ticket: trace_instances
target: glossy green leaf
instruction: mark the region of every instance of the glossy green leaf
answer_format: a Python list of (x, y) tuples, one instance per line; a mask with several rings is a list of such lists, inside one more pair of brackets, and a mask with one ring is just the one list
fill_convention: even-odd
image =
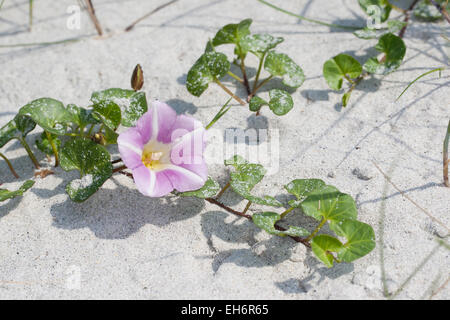
[(339, 90), (341, 89), (344, 77), (357, 78), (361, 74), (362, 70), (362, 66), (356, 59), (349, 55), (345, 54), (340, 54), (325, 62), (323, 66), (323, 74), (327, 83), (331, 89), (335, 90)]
[(380, 38), (378, 43), (375, 48), (379, 51), (385, 53), (385, 60), (380, 62), (376, 57), (371, 58), (365, 63), (363, 67), (367, 72), (377, 74), (381, 74), (385, 75), (393, 71), (399, 67), (405, 55), (406, 51), (406, 46), (401, 38), (391, 33), (387, 33)]
[(305, 200), (301, 204), (302, 209), (305, 214), (314, 218), (319, 221), (323, 219), (334, 221), (341, 221), (345, 219), (356, 219), (357, 215), (357, 208), (354, 200), (350, 195), (342, 193), (336, 188), (332, 186), (327, 185), (308, 194)]
[(19, 112), (20, 115), (28, 116), (41, 127), (46, 131), (58, 135), (64, 135), (72, 122), (72, 115), (64, 106), (62, 102), (49, 98), (42, 98), (33, 101), (30, 103), (22, 107)]
[(20, 196), (21, 196), (34, 185), (35, 181), (29, 180), (27, 180), (18, 190), (14, 191), (10, 191), (6, 189), (1, 189), (0, 187), (0, 202)]
[(94, 110), (93, 116), (99, 120), (107, 127), (114, 132), (118, 128), (121, 122), (121, 110), (119, 106), (115, 103), (111, 101), (107, 100), (105, 101), (101, 101), (97, 103), (93, 106)]
[(340, 236), (346, 237), (347, 241), (339, 251), (338, 256), (339, 259), (346, 262), (351, 262), (366, 255), (374, 249), (376, 244), (375, 241), (375, 234), (373, 228), (369, 225), (356, 220), (342, 220), (344, 221), (330, 223), (330, 228)]
[(252, 219), (255, 225), (264, 230), (270, 234), (284, 237), (285, 236), (302, 237), (306, 237), (310, 234), (309, 231), (303, 228), (294, 226), (290, 226), (286, 231), (281, 231), (276, 229), (275, 226), (276, 222), (282, 218), (279, 214), (272, 212), (264, 212), (262, 213), (252, 214)]
[[(366, 14), (372, 17), (373, 17), (376, 21), (379, 16), (379, 21), (382, 22), (386, 21), (389, 17), (392, 7), (387, 0), (358, 0), (360, 6)], [(373, 6), (379, 7), (376, 9)]]
[(244, 52), (250, 52), (256, 55), (260, 59), (271, 49), (275, 48), (279, 44), (285, 40), (280, 37), (274, 37), (268, 34), (255, 34), (253, 35), (248, 35), (244, 37), (241, 41), (241, 47)]
[(292, 207), (300, 207), (301, 202), (306, 198), (308, 194), (312, 192), (325, 186), (325, 182), (319, 179), (297, 179), (290, 182), (286, 185), (284, 187), (288, 192), (296, 197), (296, 200), (290, 200), (288, 204)]
[(274, 76), (279, 76), (283, 78), (283, 84), (290, 87), (297, 88), (301, 86), (304, 82), (305, 78), (303, 71), (290, 57), (285, 54), (281, 53), (277, 53), (274, 51), (269, 51), (265, 60), (264, 65), (264, 69)]
[(35, 128), (36, 124), (30, 117), (21, 115), (16, 115), (16, 117), (1, 128), (0, 129), (0, 148), (2, 147), (11, 140), (20, 137), (24, 137)]
[(354, 31), (354, 35), (362, 39), (373, 39), (378, 38), (387, 33), (396, 33), (400, 31), (403, 27), (407, 25), (405, 22), (397, 20), (389, 20), (391, 21), (387, 21), (387, 27), (378, 29), (370, 28), (366, 27), (362, 29)]
[(94, 92), (91, 97), (91, 101), (95, 104), (100, 104), (103, 102), (112, 102), (118, 106), (119, 106), (121, 113), (121, 124), (126, 127), (130, 127), (135, 126), (137, 121), (148, 109), (148, 107), (145, 93), (141, 92), (136, 92), (133, 90), (128, 90), (115, 88), (111, 88), (103, 91)]
[(68, 110), (72, 117), (72, 122), (77, 125), (81, 128), (85, 128), (86, 126), (99, 123), (99, 119), (98, 121), (93, 115), (92, 116), (93, 110), (88, 110), (84, 108), (76, 106), (77, 105), (72, 104), (68, 104), (66, 108)]
[(82, 178), (73, 180), (66, 186), (66, 191), (73, 201), (80, 202), (87, 200), (91, 195), (95, 193), (112, 174), (112, 167), (110, 153), (103, 147), (90, 140), (81, 138), (76, 138), (68, 141), (63, 147), (60, 153), (60, 163), (63, 170), (67, 171), (78, 170)]
[[(439, 10), (428, 0), (422, 0), (415, 6), (413, 11), (415, 16), (416, 17), (422, 20), (427, 21), (436, 21), (442, 18), (443, 17)], [(447, 2), (444, 0), (435, 0), (438, 4), (442, 5), (441, 6), (445, 4)], [(447, 3), (446, 8), (447, 12), (450, 12), (450, 3)]]
[(220, 185), (214, 180), (210, 177), (209, 176), (204, 186), (197, 190), (193, 191), (185, 192), (177, 194), (180, 196), (187, 197), (195, 197), (203, 199), (214, 197), (220, 190)]
[[(43, 132), (40, 137), (40, 138), (35, 141), (37, 148), (41, 151), (47, 155), (54, 155), (54, 152), (49, 139), (48, 138), (47, 133)], [(61, 140), (57, 137), (59, 136), (50, 133), (50, 138), (54, 143), (56, 147), (58, 154), (60, 149), (61, 144)]]
[(342, 243), (337, 239), (333, 237), (328, 235), (322, 234), (323, 235), (318, 235), (313, 238), (311, 243), (311, 247), (313, 252), (317, 258), (321, 261), (329, 268), (333, 267), (333, 262), (334, 258), (331, 252), (339, 252), (343, 247)]
[(266, 171), (262, 165), (248, 163), (246, 160), (239, 156), (236, 155), (230, 159), (225, 161), (225, 165), (232, 165), (235, 169), (235, 171), (230, 173), (231, 178), (230, 183), (231, 188), (238, 194), (244, 198), (252, 202), (257, 204), (277, 207), (281, 207), (283, 205), (277, 200), (271, 196), (257, 197), (252, 195), (251, 191), (256, 184), (260, 182), (265, 175)]
[(249, 107), (250, 111), (256, 112), (260, 110), (264, 105), (268, 105), (268, 102), (261, 98), (257, 96), (253, 96), (249, 103)]
[(269, 107), (275, 115), (281, 116), (286, 114), (292, 109), (294, 104), (293, 100), (290, 94), (284, 90), (278, 89), (273, 89), (269, 91), (270, 100), (269, 103)]
[[(236, 44), (239, 50), (241, 50), (240, 45), (241, 39), (250, 34), (249, 28), (252, 22), (252, 19), (246, 19), (236, 24), (229, 24), (220, 29), (212, 40), (212, 45), (216, 46), (224, 44)], [(246, 53), (242, 51), (238, 53), (237, 51), (238, 55)]]
[(205, 53), (200, 57), (189, 71), (187, 75), (187, 79), (186, 86), (188, 91), (193, 95), (199, 97), (208, 87), (209, 83), (226, 75), (230, 68), (230, 64), (226, 57), (223, 53), (213, 52), (215, 51), (210, 51)]

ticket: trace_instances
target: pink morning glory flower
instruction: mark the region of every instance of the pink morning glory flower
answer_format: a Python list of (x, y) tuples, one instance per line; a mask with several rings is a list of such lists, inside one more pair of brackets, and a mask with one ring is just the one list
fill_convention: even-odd
[(120, 154), (125, 165), (132, 170), (133, 177), (139, 191), (146, 196), (155, 197), (165, 196), (175, 189), (180, 192), (196, 190), (202, 187), (207, 179), (207, 167), (203, 157), (205, 145), (204, 140), (205, 129), (200, 122), (192, 117), (184, 115), (179, 115), (168, 105), (162, 102), (155, 101), (144, 115), (137, 121), (137, 125), (120, 134), (117, 141)]

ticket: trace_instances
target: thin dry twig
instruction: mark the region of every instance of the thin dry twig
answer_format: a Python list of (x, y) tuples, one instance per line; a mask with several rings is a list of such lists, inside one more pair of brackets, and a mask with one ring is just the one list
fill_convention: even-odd
[(401, 190), (398, 186), (394, 184), (388, 175), (384, 173), (382, 169), (373, 161), (372, 162), (374, 165), (391, 185), (404, 197), (408, 200), (414, 205), (418, 208), (430, 218), (434, 221), (439, 224), (443, 227), (450, 233), (450, 229), (442, 222), (436, 218), (432, 215), (426, 210), (418, 204)]
[(125, 32), (131, 31), (135, 26), (135, 25), (144, 20), (155, 13), (168, 6), (179, 1), (180, 0), (172, 0), (156, 8), (150, 12), (138, 19), (126, 28), (125, 27)]
[(103, 35), (103, 32), (100, 24), (95, 13), (95, 10), (91, 0), (86, 0), (87, 9), (91, 19), (92, 20), (97, 31), (100, 37), (101, 36)]

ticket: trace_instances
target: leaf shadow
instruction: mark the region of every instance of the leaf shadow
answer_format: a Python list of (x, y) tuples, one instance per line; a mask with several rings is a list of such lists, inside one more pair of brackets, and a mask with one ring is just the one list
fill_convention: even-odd
[[(191, 218), (202, 210), (204, 206), (203, 202), (192, 201), (187, 198), (177, 198), (173, 197), (159, 198), (144, 197), (136, 190), (131, 190), (127, 187), (113, 178), (116, 183), (116, 189), (109, 189), (103, 188), (97, 192), (86, 201), (82, 203), (75, 203), (69, 199), (51, 206), (50, 212), (53, 217), (53, 225), (58, 228), (69, 230), (88, 228), (100, 239), (126, 239), (138, 231), (147, 224), (151, 224), (161, 228), (175, 222)], [(66, 183), (62, 183), (51, 192), (60, 194), (65, 192), (64, 187)]]
[(188, 114), (192, 115), (196, 113), (198, 109), (193, 103), (185, 102), (184, 100), (178, 99), (171, 99), (165, 102), (172, 107), (176, 111), (178, 115), (183, 114)]

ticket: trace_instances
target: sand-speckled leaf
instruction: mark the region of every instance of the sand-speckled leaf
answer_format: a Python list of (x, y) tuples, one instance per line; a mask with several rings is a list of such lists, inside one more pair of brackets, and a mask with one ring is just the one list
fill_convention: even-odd
[(137, 121), (148, 109), (148, 107), (145, 92), (135, 92), (134, 90), (130, 90), (115, 88), (105, 90), (96, 92), (94, 92), (91, 97), (91, 101), (95, 104), (98, 104), (102, 102), (112, 102), (119, 106), (121, 113), (121, 124), (126, 127), (130, 127), (135, 126)]
[(78, 138), (72, 139), (65, 143), (60, 153), (60, 162), (62, 169), (66, 171), (79, 170), (81, 177), (71, 181), (66, 187), (66, 191), (74, 202), (81, 202), (86, 200), (100, 188), (107, 179), (111, 177), (112, 173), (111, 157), (109, 153), (103, 146), (99, 145), (88, 139)]
[(86, 126), (99, 123), (99, 120), (98, 120), (92, 115), (93, 111), (91, 108), (90, 110), (80, 107), (79, 107), (73, 104), (68, 104), (66, 108), (68, 110), (72, 117), (72, 122), (77, 125), (81, 128), (85, 128)]
[(235, 168), (234, 172), (229, 173), (231, 178), (230, 183), (231, 188), (238, 194), (244, 198), (252, 202), (257, 204), (277, 207), (281, 207), (283, 205), (277, 200), (270, 196), (257, 197), (251, 194), (251, 191), (256, 184), (260, 182), (266, 173), (266, 169), (262, 165), (249, 163), (246, 160), (239, 156), (235, 155), (234, 157), (225, 161), (225, 165), (231, 165)]
[(214, 197), (220, 190), (220, 185), (214, 180), (210, 177), (209, 176), (204, 186), (197, 190), (180, 193), (178, 194), (179, 196), (188, 197), (195, 197), (203, 199)]
[(193, 95), (198, 97), (207, 89), (210, 82), (214, 81), (215, 78), (220, 78), (224, 76), (228, 72), (230, 68), (230, 64), (226, 56), (222, 53), (212, 51), (208, 51), (203, 54), (195, 63), (189, 71), (187, 75), (186, 86), (188, 91)]
[[(414, 15), (418, 18), (425, 21), (436, 21), (442, 18), (443, 17), (439, 10), (428, 0), (421, 0), (414, 8)], [(447, 3), (446, 0), (435, 0), (438, 4), (443, 5), (447, 4), (446, 8), (447, 12), (450, 12), (450, 2)]]
[(72, 122), (72, 116), (68, 110), (64, 106), (61, 102), (51, 98), (42, 98), (33, 101), (21, 108), (19, 112), (20, 115), (28, 116), (41, 127), (46, 131), (58, 135), (64, 135)]
[(252, 214), (252, 219), (256, 226), (264, 230), (270, 234), (285, 237), (285, 236), (302, 237), (306, 237), (310, 234), (309, 231), (303, 228), (295, 226), (291, 226), (285, 231), (276, 230), (275, 226), (276, 222), (280, 220), (281, 218), (279, 214), (272, 212), (264, 212), (262, 213)]
[(321, 261), (330, 269), (333, 265), (333, 261), (334, 259), (331, 252), (339, 252), (343, 246), (341, 242), (337, 239), (333, 237), (328, 235), (322, 234), (323, 235), (318, 235), (313, 238), (311, 243), (311, 247), (313, 252), (317, 258)]
[(387, 21), (387, 27), (382, 28), (378, 29), (366, 27), (362, 29), (354, 31), (354, 35), (362, 39), (373, 39), (378, 38), (387, 33), (396, 33), (400, 31), (403, 27), (407, 25), (408, 24), (404, 22), (399, 20), (389, 20), (391, 21)]
[(340, 236), (344, 237), (348, 240), (339, 251), (338, 254), (339, 259), (346, 262), (351, 262), (364, 256), (370, 252), (375, 248), (375, 234), (373, 228), (369, 225), (356, 220), (342, 220), (344, 221), (330, 223), (330, 229), (336, 232)]
[(391, 33), (387, 33), (380, 38), (375, 48), (379, 51), (385, 53), (385, 57), (384, 61), (380, 62), (377, 57), (372, 57), (365, 63), (363, 67), (367, 72), (376, 74), (380, 74), (384, 75), (394, 71), (400, 66), (405, 55), (406, 51), (406, 46), (401, 38)]
[(269, 103), (269, 107), (275, 115), (281, 116), (286, 114), (293, 108), (294, 104), (293, 100), (291, 96), (287, 91), (279, 89), (273, 89), (269, 91), (270, 100)]
[(298, 199), (289, 201), (289, 205), (292, 207), (300, 207), (300, 203), (306, 198), (308, 194), (312, 192), (325, 186), (326, 185), (324, 181), (319, 179), (295, 179), (283, 187), (291, 194), (295, 196)]
[(216, 46), (224, 44), (235, 44), (239, 45), (241, 39), (250, 34), (249, 28), (252, 22), (252, 19), (246, 19), (236, 24), (229, 24), (220, 29), (216, 34), (212, 41), (213, 45)]
[(260, 110), (264, 105), (268, 105), (268, 102), (261, 98), (257, 96), (255, 96), (250, 100), (249, 107), (250, 111), (256, 112)]
[(11, 140), (20, 137), (24, 137), (35, 128), (36, 124), (30, 117), (18, 114), (14, 119), (10, 121), (0, 129), (0, 148), (2, 147)]
[(278, 76), (282, 77), (282, 81), (285, 85), (290, 87), (297, 88), (301, 86), (305, 80), (305, 76), (302, 69), (288, 56), (282, 53), (277, 53), (274, 51), (269, 51), (265, 60), (264, 65), (264, 69), (274, 76)]
[(109, 100), (105, 100), (97, 103), (93, 106), (94, 109), (93, 116), (103, 123), (107, 127), (111, 130), (115, 131), (119, 126), (121, 122), (121, 110), (119, 106), (115, 103)]
[(350, 195), (342, 193), (336, 188), (332, 186), (327, 185), (308, 194), (305, 200), (301, 204), (302, 209), (305, 214), (319, 220), (325, 219), (331, 221), (341, 221), (345, 219), (356, 219), (357, 215), (357, 208), (354, 200)]
[(341, 89), (344, 77), (357, 78), (361, 74), (362, 70), (362, 66), (356, 59), (349, 55), (345, 54), (340, 54), (325, 62), (323, 66), (323, 74), (326, 81), (329, 87), (334, 90), (339, 90)]
[(14, 191), (10, 191), (6, 189), (1, 189), (0, 187), (0, 202), (20, 196), (21, 196), (34, 185), (35, 181), (29, 180), (27, 180), (18, 190)]
[[(379, 20), (379, 22), (383, 22), (387, 20), (389, 17), (392, 7), (389, 2), (388, 0), (358, 0), (360, 6), (366, 14), (372, 17), (376, 20), (380, 19)], [(378, 9), (375, 8), (378, 7)]]
[(250, 52), (256, 55), (260, 59), (271, 49), (275, 48), (279, 44), (285, 40), (280, 37), (274, 37), (268, 34), (254, 34), (252, 35), (248, 35), (243, 38), (240, 43), (243, 51), (246, 52)]
[[(38, 149), (47, 155), (54, 155), (54, 152), (49, 139), (46, 133), (44, 131), (40, 136), (35, 142)], [(61, 140), (57, 137), (59, 136), (49, 133), (50, 137), (50, 138), (53, 142), (56, 148), (57, 152), (59, 152), (61, 144)]]

